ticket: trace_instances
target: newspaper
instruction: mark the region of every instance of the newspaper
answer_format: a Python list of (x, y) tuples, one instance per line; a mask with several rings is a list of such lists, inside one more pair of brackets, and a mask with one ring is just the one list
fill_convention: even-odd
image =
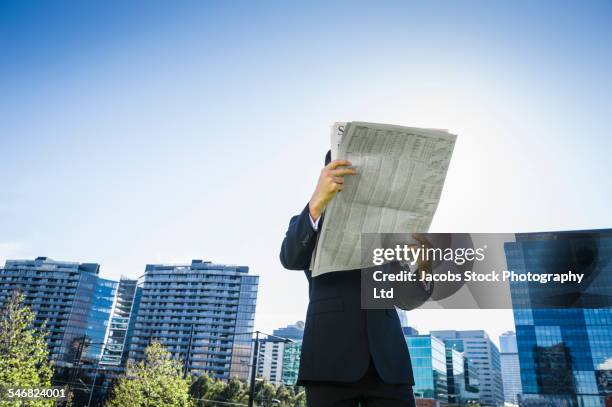
[(331, 130), (330, 137), (331, 147), (330, 152), (331, 150), (331, 160), (337, 160), (338, 149), (344, 132), (347, 125), (347, 122), (337, 122), (332, 125)]
[(372, 266), (361, 261), (361, 233), (427, 233), (437, 207), (456, 139), (455, 135), (439, 129), (426, 129), (360, 122), (334, 123), (331, 132), (331, 145), (332, 159), (345, 159), (350, 161), (357, 171), (357, 175), (345, 177), (344, 189), (327, 206), (323, 223), (311, 263), (312, 276), (316, 276), (330, 272), (357, 269)]

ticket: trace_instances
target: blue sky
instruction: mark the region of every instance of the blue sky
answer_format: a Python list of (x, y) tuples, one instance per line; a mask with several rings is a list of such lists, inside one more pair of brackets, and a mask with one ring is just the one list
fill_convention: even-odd
[[(444, 192), (431, 232), (514, 232), (612, 227), (610, 203), (612, 88), (612, 1), (418, 2), (47, 2), (3, 1), (0, 5), (0, 261), (44, 255), (61, 260), (100, 262), (104, 277), (140, 276), (147, 262), (188, 262), (193, 258), (248, 265), (262, 277), (256, 325), (265, 331), (303, 318), (308, 300), (304, 275), (283, 270), (278, 261), (279, 246), (290, 216), (300, 211), (312, 192), (328, 143), (329, 124), (343, 119), (449, 129), (459, 136)], [(510, 313), (505, 311), (451, 312), (417, 311), (410, 316), (420, 330), (486, 327), (493, 336), (513, 326)]]

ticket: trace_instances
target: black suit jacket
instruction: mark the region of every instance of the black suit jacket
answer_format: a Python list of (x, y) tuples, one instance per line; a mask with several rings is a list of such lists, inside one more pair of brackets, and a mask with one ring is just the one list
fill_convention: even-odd
[[(306, 320), (298, 379), (299, 386), (313, 381), (336, 382), (353, 382), (358, 380), (366, 373), (371, 357), (378, 373), (384, 382), (391, 384), (414, 384), (410, 355), (402, 332), (398, 315), (394, 309), (387, 310), (375, 309), (367, 310), (361, 309), (361, 271), (357, 270), (327, 273), (313, 278), (309, 269), (312, 253), (315, 247), (317, 234), (310, 223), (308, 204), (300, 214), (292, 218), (281, 247), (280, 260), (285, 268), (293, 270), (304, 270), (309, 283), (309, 303)], [(321, 230), (323, 219), (321, 219), (317, 230)]]

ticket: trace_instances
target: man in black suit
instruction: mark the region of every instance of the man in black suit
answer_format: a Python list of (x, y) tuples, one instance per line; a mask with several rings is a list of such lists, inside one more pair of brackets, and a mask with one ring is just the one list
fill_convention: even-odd
[(323, 220), (324, 209), (337, 193), (343, 190), (344, 177), (355, 175), (356, 171), (350, 168), (351, 163), (345, 160), (331, 160), (331, 155), (328, 151), (317, 186), (309, 202), (299, 215), (292, 217), (281, 248), (280, 259), (285, 268), (293, 270), (304, 270), (309, 283), (309, 303), (306, 320), (298, 379), (298, 384), (306, 387), (308, 407), (346, 406), (359, 406), (376, 407), (380, 406), (415, 407), (412, 389), (414, 382), (410, 357), (400, 324), (396, 309), (361, 309), (361, 270), (335, 272), (312, 277), (309, 268), (312, 255)]

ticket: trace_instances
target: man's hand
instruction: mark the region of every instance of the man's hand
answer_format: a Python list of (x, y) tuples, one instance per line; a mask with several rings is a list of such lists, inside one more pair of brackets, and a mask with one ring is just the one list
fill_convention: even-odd
[(347, 167), (352, 165), (348, 160), (333, 160), (322, 169), (317, 186), (310, 200), (309, 205), (310, 215), (314, 221), (318, 220), (327, 205), (337, 193), (344, 189), (344, 175), (356, 175), (356, 170), (349, 168), (338, 168), (341, 167)]

